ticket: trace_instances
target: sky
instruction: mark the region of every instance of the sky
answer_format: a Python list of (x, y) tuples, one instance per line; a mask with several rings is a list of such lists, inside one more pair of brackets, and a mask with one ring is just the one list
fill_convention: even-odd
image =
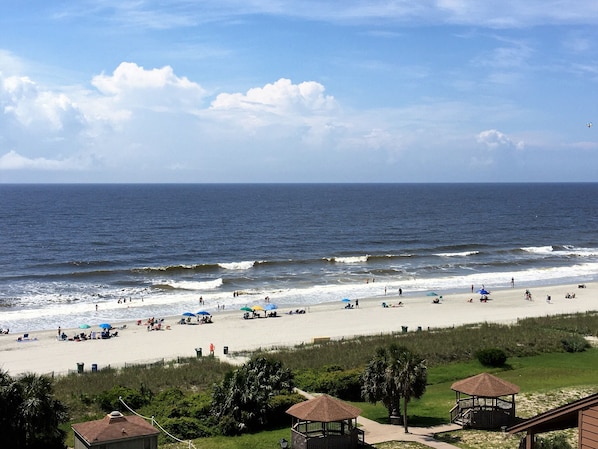
[(117, 183), (528, 182), (598, 182), (598, 3), (567, 0), (260, 0), (35, 0), (20, 2), (0, 0), (0, 183)]

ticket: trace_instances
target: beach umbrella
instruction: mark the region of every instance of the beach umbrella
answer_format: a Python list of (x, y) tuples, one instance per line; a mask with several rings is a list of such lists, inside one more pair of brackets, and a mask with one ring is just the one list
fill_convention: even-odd
[(82, 329), (89, 329), (90, 327), (90, 325), (86, 324), (83, 324), (79, 325), (79, 328)]
[(251, 312), (254, 310), (251, 308), (246, 306), (244, 308), (243, 306), (240, 310), (242, 311)]
[(352, 301), (348, 298), (344, 298), (340, 301), (345, 302), (349, 302)]
[(251, 310), (256, 311), (263, 311), (264, 309), (263, 307), (259, 305), (256, 305), (251, 307)]
[(185, 312), (181, 315), (184, 316), (189, 317), (193, 317), (196, 315), (190, 312)]
[(196, 313), (198, 315), (211, 315), (210, 313), (204, 310), (201, 310)]
[(438, 294), (434, 292), (431, 292), (427, 293), (427, 296), (438, 296)]
[(491, 292), (488, 292), (488, 291), (484, 289), (480, 289), (479, 291), (478, 289), (478, 293), (482, 295), (487, 295)]
[(100, 326), (99, 327), (103, 329), (110, 329), (112, 326), (108, 323), (102, 323), (98, 325)]
[(273, 310), (277, 309), (277, 306), (274, 304), (270, 303), (265, 306), (265, 310)]

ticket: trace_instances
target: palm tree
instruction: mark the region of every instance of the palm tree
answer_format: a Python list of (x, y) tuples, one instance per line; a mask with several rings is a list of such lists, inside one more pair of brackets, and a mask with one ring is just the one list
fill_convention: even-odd
[(390, 348), (378, 348), (374, 357), (368, 364), (364, 372), (361, 377), (362, 385), (362, 397), (367, 401), (373, 403), (381, 401), (388, 410), (389, 418), (400, 417), (400, 398), (399, 389), (392, 371), (393, 359)]
[(407, 412), (407, 406), (412, 398), (420, 399), (426, 389), (427, 377), (427, 368), (425, 362), (421, 357), (403, 347), (399, 355), (397, 378), (400, 388), (400, 394), (403, 400), (403, 421), (405, 433), (408, 433)]
[(212, 411), (219, 420), (227, 426), (222, 430), (226, 433), (238, 433), (248, 430), (253, 430), (263, 427), (267, 422), (270, 405), (270, 400), (273, 396), (284, 393), (291, 393), (293, 386), (293, 376), (290, 370), (283, 368), (281, 362), (268, 360), (262, 356), (251, 360), (237, 370), (228, 373), (222, 383), (214, 387), (212, 398)]
[(53, 386), (50, 377), (28, 374), (18, 380), (21, 391), (21, 403), (16, 417), (19, 427), (23, 430), (26, 443), (26, 447), (64, 448), (65, 433), (59, 428), (59, 424), (65, 422), (68, 418), (65, 406), (53, 397)]
[[(397, 416), (404, 424), (405, 432), (408, 432), (407, 421), (407, 405), (411, 398), (420, 398), (425, 390), (427, 378), (427, 371), (424, 360), (406, 348), (393, 344), (385, 348), (378, 348), (374, 357), (368, 364), (361, 378), (362, 382), (362, 395), (365, 400), (373, 403), (380, 401), (387, 407), (391, 421)], [(401, 420), (400, 403), (403, 398), (403, 415)]]
[(12, 378), (5, 372), (0, 372), (0, 400), (3, 406), (0, 415), (0, 425), (4, 441), (11, 441), (14, 448), (33, 449), (41, 448), (54, 449), (64, 449), (65, 432), (60, 429), (59, 425), (68, 419), (65, 406), (53, 397), (53, 386), (50, 378), (33, 374), (28, 374), (19, 378)]

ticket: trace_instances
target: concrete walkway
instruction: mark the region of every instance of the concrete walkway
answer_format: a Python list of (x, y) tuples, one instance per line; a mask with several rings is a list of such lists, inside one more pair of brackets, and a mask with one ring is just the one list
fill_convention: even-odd
[[(416, 442), (432, 448), (445, 449), (459, 449), (459, 447), (434, 439), (434, 434), (444, 432), (459, 430), (462, 428), (460, 425), (452, 424), (423, 428), (409, 426), (409, 433), (405, 433), (403, 426), (384, 424), (359, 416), (357, 420), (360, 429), (364, 431), (364, 439), (367, 444), (373, 444), (392, 441), (403, 441)], [(302, 395), (308, 399), (313, 399), (314, 396), (306, 392), (295, 388), (296, 392)]]
[(405, 433), (403, 426), (392, 425), (388, 424), (381, 424), (363, 417), (359, 417), (357, 421), (361, 428), (364, 432), (365, 442), (369, 444), (373, 444), (392, 441), (405, 441), (416, 442), (433, 448), (446, 449), (460, 449), (455, 446), (435, 439), (433, 434), (450, 431), (460, 430), (461, 426), (454, 424), (443, 425), (425, 428), (417, 427), (409, 427), (409, 433)]

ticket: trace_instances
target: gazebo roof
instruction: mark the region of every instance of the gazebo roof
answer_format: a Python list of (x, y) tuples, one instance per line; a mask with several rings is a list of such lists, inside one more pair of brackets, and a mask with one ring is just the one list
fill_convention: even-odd
[(90, 444), (96, 444), (98, 443), (159, 434), (159, 430), (155, 428), (143, 419), (137, 416), (123, 416), (118, 410), (107, 415), (102, 419), (94, 421), (84, 422), (72, 425), (73, 430), (81, 436), (86, 441)]
[(515, 394), (519, 393), (520, 389), (518, 386), (487, 373), (482, 373), (475, 376), (453, 383), (451, 387), (452, 390), (470, 395), (470, 396), (487, 397), (493, 398), (503, 396)]
[(317, 397), (294, 405), (289, 408), (286, 413), (296, 418), (308, 421), (325, 422), (335, 422), (355, 418), (360, 415), (361, 409), (325, 394)]

